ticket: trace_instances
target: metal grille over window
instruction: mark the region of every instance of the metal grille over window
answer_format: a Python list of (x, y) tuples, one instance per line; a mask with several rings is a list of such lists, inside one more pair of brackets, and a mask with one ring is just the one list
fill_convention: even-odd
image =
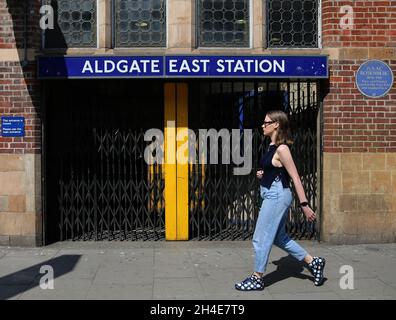
[(213, 47), (249, 47), (249, 0), (199, 0), (197, 12), (199, 16), (197, 19), (199, 25), (198, 46)]
[(54, 11), (54, 29), (47, 29), (45, 33), (45, 48), (52, 48), (85, 47), (96, 47), (97, 39), (97, 9), (95, 0), (45, 0), (44, 4), (51, 5)]
[(307, 48), (318, 47), (318, 12), (319, 0), (267, 0), (267, 41), (268, 47), (288, 47)]
[(166, 5), (165, 0), (115, 0), (115, 45), (118, 47), (162, 47), (166, 45)]

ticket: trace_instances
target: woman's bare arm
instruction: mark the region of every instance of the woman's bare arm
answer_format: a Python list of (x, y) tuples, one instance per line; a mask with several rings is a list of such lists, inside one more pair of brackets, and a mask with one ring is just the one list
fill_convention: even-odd
[[(300, 203), (307, 202), (307, 200), (303, 186), (289, 148), (287, 145), (280, 145), (277, 150), (277, 154), (279, 155), (280, 161), (287, 171), (289, 175), (292, 180), (297, 194), (299, 199)], [(312, 209), (308, 206), (302, 208), (304, 213), (311, 222), (315, 219), (315, 214)]]
[(282, 164), (286, 169), (289, 175), (292, 180), (298, 196), (300, 202), (306, 202), (307, 200), (301, 181), (301, 180), (294, 162), (289, 148), (287, 145), (280, 145), (277, 150), (277, 152), (280, 158), (280, 160)]

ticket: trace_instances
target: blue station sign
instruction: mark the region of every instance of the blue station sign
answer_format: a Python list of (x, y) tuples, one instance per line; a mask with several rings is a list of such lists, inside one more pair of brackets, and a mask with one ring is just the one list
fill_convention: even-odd
[(252, 78), (328, 78), (328, 61), (327, 56), (256, 56), (251, 56), (122, 56), (56, 57), (39, 57), (38, 73), (39, 79), (58, 78), (179, 78), (200, 78), (204, 77), (229, 78), (241, 78), (245, 77)]

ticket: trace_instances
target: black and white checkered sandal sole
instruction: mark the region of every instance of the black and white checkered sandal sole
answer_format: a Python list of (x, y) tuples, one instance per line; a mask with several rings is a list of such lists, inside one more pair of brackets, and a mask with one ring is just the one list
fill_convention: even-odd
[(319, 257), (314, 257), (314, 260), (309, 264), (310, 270), (312, 274), (314, 277), (314, 285), (316, 286), (320, 286), (323, 284), (324, 280), (324, 270), (326, 262), (327, 261), (323, 258)]
[(263, 280), (254, 275), (253, 275), (240, 282), (235, 284), (235, 289), (239, 290), (240, 291), (255, 291), (262, 290), (264, 289), (264, 285)]

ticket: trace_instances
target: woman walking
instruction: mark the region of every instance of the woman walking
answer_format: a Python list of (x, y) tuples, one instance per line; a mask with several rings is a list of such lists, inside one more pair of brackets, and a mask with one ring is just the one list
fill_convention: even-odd
[(260, 190), (263, 201), (257, 221), (253, 238), (253, 244), (255, 251), (255, 268), (253, 274), (244, 280), (235, 284), (235, 288), (242, 291), (263, 290), (265, 285), (263, 275), (266, 269), (270, 252), (273, 244), (284, 250), (300, 261), (305, 261), (314, 278), (314, 284), (318, 286), (322, 285), (324, 276), (325, 259), (320, 257), (313, 257), (304, 249), (286, 234), (285, 225), (292, 199), (292, 194), (290, 188), (290, 177), (292, 180), (300, 202), (300, 206), (308, 221), (313, 222), (316, 218), (315, 212), (310, 208), (288, 145), (292, 143), (289, 138), (289, 126), (287, 114), (281, 111), (269, 111), (266, 116), (262, 126), (264, 135), (270, 138), (271, 142), (267, 150), (263, 155), (260, 161), (261, 170), (257, 171), (257, 176), (260, 180)]

